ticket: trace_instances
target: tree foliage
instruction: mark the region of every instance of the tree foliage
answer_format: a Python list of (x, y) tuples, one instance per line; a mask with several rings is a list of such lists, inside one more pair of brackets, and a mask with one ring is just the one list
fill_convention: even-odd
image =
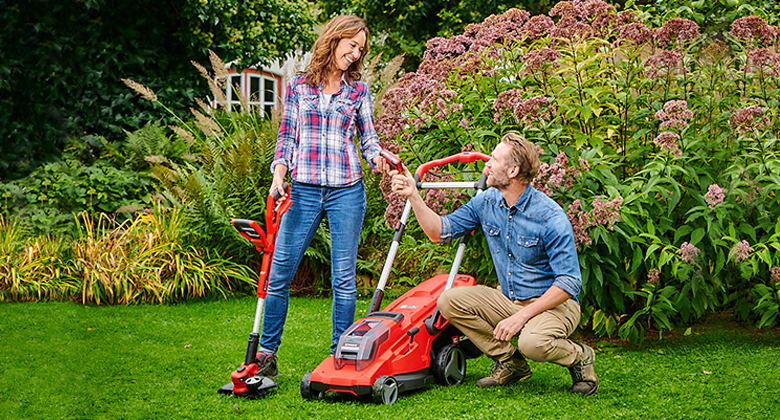
[(144, 122), (166, 117), (166, 113), (152, 104), (140, 103), (119, 79), (124, 77), (136, 80), (152, 88), (172, 109), (185, 110), (197, 91), (208, 91), (203, 81), (191, 77), (190, 60), (204, 61), (209, 47), (227, 60), (237, 60), (241, 66), (263, 63), (312, 44), (314, 19), (308, 4), (289, 0), (173, 0), (165, 2), (120, 0), (10, 0), (3, 1), (0, 10), (0, 45), (3, 60), (0, 64), (0, 179), (23, 176), (41, 162), (57, 156), (69, 137), (85, 134), (96, 134), (114, 140), (124, 137), (123, 130), (137, 128)]

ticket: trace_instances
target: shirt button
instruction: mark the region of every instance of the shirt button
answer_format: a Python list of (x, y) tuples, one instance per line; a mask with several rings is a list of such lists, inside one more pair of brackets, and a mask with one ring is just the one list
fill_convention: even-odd
[(508, 255), (509, 258), (512, 258), (512, 254), (510, 252)]
[(506, 237), (506, 239), (509, 239), (510, 238), (508, 234)]
[(511, 215), (510, 214), (508, 218), (511, 219), (512, 219), (513, 216)]
[(513, 274), (510, 272), (507, 274), (510, 276)]

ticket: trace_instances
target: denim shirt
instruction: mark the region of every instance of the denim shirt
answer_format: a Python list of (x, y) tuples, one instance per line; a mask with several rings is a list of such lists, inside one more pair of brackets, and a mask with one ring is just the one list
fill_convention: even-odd
[(508, 207), (500, 191), (495, 188), (490, 188), (447, 216), (441, 217), (442, 225), (441, 242), (447, 243), (481, 226), (486, 238), (497, 273), (502, 292), (511, 300), (523, 300), (540, 296), (554, 284), (577, 300), (582, 285), (581, 274), (572, 226), (562, 208), (549, 197), (529, 185), (512, 206)]

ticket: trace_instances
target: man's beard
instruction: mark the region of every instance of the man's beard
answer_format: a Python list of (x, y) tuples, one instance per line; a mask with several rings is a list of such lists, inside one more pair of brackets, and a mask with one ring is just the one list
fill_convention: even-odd
[(488, 180), (487, 184), (500, 190), (504, 189), (510, 185), (510, 179), (504, 174), (498, 175), (498, 173), (492, 173)]

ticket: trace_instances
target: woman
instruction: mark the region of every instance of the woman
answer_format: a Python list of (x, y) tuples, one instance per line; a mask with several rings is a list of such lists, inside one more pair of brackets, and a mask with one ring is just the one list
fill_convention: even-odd
[(278, 377), (276, 353), (280, 344), (289, 301), (289, 286), (303, 256), (322, 220), (326, 214), (331, 237), (332, 331), (330, 352), (334, 353), (339, 336), (353, 323), (356, 301), (356, 287), (355, 278), (358, 243), (366, 206), (366, 200), (359, 155), (353, 137), (357, 134), (362, 155), (376, 171), (389, 172), (388, 164), (380, 156), (379, 139), (373, 125), (371, 100), (367, 84), (360, 81), (364, 58), (368, 50), (368, 30), (363, 20), (354, 16), (338, 16), (328, 23), (313, 46), (311, 63), (288, 84), (274, 161), (271, 166), (273, 177), (271, 191), (282, 191), (285, 177), (290, 171), (292, 207), (283, 217), (277, 236), (265, 309), (258, 361), (259, 375)]

